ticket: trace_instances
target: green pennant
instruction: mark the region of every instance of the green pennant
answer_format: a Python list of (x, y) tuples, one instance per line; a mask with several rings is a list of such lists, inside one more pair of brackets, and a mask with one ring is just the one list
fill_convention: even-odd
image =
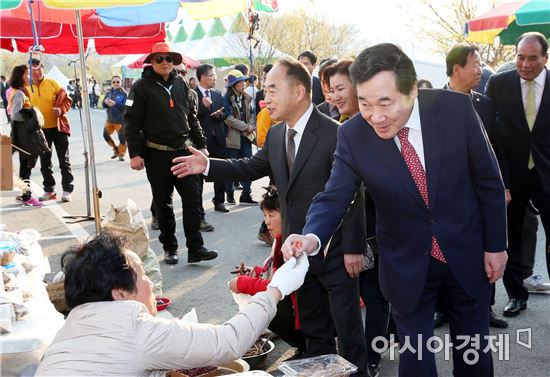
[(277, 0), (254, 0), (253, 2), (253, 6), (254, 10), (258, 11), (267, 12), (274, 12), (278, 11), (278, 7)]
[(187, 40), (188, 39), (188, 35), (186, 32), (184, 27), (182, 26), (181, 26), (176, 34), (171, 41), (172, 42), (176, 43), (179, 42), (183, 42)]
[(190, 40), (199, 40), (203, 38), (206, 34), (206, 33), (201, 23), (199, 22), (194, 29), (191, 35)]
[(212, 37), (223, 36), (227, 31), (220, 18), (215, 18), (212, 26), (208, 34), (209, 37)]
[(229, 30), (231, 33), (248, 32), (248, 23), (246, 18), (243, 13), (239, 13), (235, 18)]

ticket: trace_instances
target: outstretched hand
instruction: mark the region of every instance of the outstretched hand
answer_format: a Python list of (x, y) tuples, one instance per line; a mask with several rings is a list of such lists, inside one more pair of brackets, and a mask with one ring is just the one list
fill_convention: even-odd
[(303, 253), (310, 254), (316, 250), (318, 246), (316, 239), (314, 237), (295, 234), (291, 234), (285, 241), (282, 246), (281, 250), (283, 254), (284, 259), (288, 260), (292, 257), (299, 257)]
[(172, 173), (179, 178), (182, 178), (186, 176), (191, 175), (201, 174), (205, 172), (207, 164), (208, 159), (204, 153), (190, 146), (189, 150), (192, 154), (189, 156), (182, 156), (174, 158), (172, 161), (175, 165), (171, 167)]

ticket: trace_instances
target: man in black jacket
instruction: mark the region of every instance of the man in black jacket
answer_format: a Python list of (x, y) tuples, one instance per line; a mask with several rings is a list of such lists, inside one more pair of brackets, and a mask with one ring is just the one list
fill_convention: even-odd
[(522, 263), (524, 238), (522, 234), (526, 208), (530, 200), (540, 213), (540, 218), (546, 235), (545, 248), (547, 272), (550, 271), (550, 149), (550, 72), (546, 67), (548, 60), (548, 41), (543, 34), (536, 32), (527, 32), (520, 36), (516, 44), (516, 69), (495, 74), (488, 80), (487, 95), (493, 100), (498, 118), (497, 131), (501, 139), (509, 173), (511, 200), (507, 208), (508, 222), (508, 249), (509, 257), (503, 281), (510, 300), (502, 313), (509, 317), (518, 315), (527, 308), (528, 290), (523, 284), (523, 276)]
[(205, 147), (205, 138), (196, 116), (196, 112), (191, 91), (186, 82), (174, 72), (173, 66), (182, 63), (182, 56), (178, 53), (172, 52), (166, 43), (156, 43), (144, 63), (151, 63), (152, 67), (145, 68), (141, 79), (136, 81), (132, 87), (126, 103), (127, 108), (125, 116), (127, 141), (131, 160), (130, 165), (133, 170), (142, 170), (145, 166), (148, 179), (150, 183), (154, 200), (157, 205), (157, 213), (160, 232), (159, 239), (165, 251), (164, 261), (169, 264), (176, 264), (178, 260), (178, 243), (175, 233), (175, 219), (172, 207), (171, 195), (175, 187), (182, 199), (183, 213), (183, 223), (188, 251), (188, 264), (217, 258), (217, 252), (206, 250), (200, 230), (200, 205), (201, 199), (199, 178), (195, 176), (177, 179), (171, 174), (172, 158), (189, 155), (188, 148), (192, 143), (207, 154)]
[(8, 105), (8, 99), (6, 93), (9, 86), (4, 75), (0, 75), (0, 94), (2, 102), (2, 104), (6, 114), (8, 123), (11, 122), (10, 116), (7, 109)]
[[(193, 156), (175, 158), (177, 165), (172, 168), (176, 175), (185, 176), (204, 173), (211, 177), (233, 180), (256, 179), (269, 175), (278, 190), (283, 227), (283, 238), (296, 231), (301, 231), (308, 208), (315, 195), (322, 191), (331, 171), (339, 124), (319, 112), (311, 103), (311, 75), (297, 60), (281, 59), (267, 75), (265, 86), (265, 101), (272, 117), (283, 121), (270, 128), (262, 149), (250, 158), (222, 160), (218, 159), (207, 160), (203, 154), (193, 149)], [(340, 228), (333, 236), (325, 258), (322, 253), (309, 258), (310, 266), (303, 285), (297, 292), (299, 318), (302, 332), (305, 337), (308, 357), (336, 353), (335, 337), (338, 336), (338, 353), (358, 367), (358, 374), (363, 375), (366, 370), (366, 346), (359, 305), (359, 275), (364, 268), (363, 254), (366, 246), (366, 230), (363, 192), (359, 190), (354, 202)]]
[[(462, 93), (469, 96), (472, 100), (473, 105), (476, 112), (480, 118), (487, 133), (496, 155), (502, 174), (505, 187), (509, 187), (509, 182), (507, 170), (503, 170), (506, 166), (500, 142), (496, 135), (496, 125), (497, 119), (496, 114), (492, 100), (488, 97), (474, 90), (478, 86), (483, 74), (482, 71), (481, 58), (479, 53), (477, 47), (466, 43), (460, 43), (451, 48), (446, 57), (446, 72), (450, 82), (443, 88)], [(491, 290), (491, 297), (489, 311), (489, 323), (491, 327), (500, 328), (507, 328), (508, 324), (504, 319), (500, 317), (493, 311), (492, 307), (495, 303), (495, 287), (492, 283)], [(446, 299), (440, 295), (436, 304), (436, 312), (434, 317), (435, 327), (438, 327), (443, 324), (444, 300)], [(505, 197), (509, 198), (509, 191)]]
[(317, 61), (317, 56), (313, 52), (309, 51), (304, 51), (298, 56), (298, 60), (307, 68), (311, 75), (312, 79), (312, 101), (315, 106), (319, 105), (325, 101), (325, 99), (322, 90), (321, 83), (319, 77), (313, 75)]

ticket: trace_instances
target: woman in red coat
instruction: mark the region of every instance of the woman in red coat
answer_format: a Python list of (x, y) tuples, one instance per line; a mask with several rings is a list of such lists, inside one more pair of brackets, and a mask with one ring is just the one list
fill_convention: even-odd
[[(275, 241), (272, 246), (271, 254), (263, 266), (256, 266), (251, 271), (243, 273), (229, 282), (230, 290), (236, 293), (240, 293), (247, 294), (252, 296), (257, 293), (265, 291), (275, 270), (281, 266), (284, 262), (283, 256), (281, 250), (282, 240), (281, 242), (282, 226), (277, 189), (273, 186), (266, 188), (267, 192), (263, 196), (259, 204), (262, 211), (269, 232)], [(271, 322), (268, 328), (291, 346), (296, 347), (298, 351), (295, 357), (305, 354), (305, 340), (301, 332), (298, 317), (296, 295), (293, 293), (278, 303), (276, 316)]]

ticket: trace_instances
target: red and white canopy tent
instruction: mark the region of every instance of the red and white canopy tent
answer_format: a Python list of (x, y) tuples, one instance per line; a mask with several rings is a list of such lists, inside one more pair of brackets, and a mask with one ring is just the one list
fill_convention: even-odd
[[(32, 44), (22, 38), (5, 38), (5, 27), (3, 22), (2, 38), (0, 38), (0, 47), (13, 51), (13, 39), (18, 47), (29, 49), (30, 55), (39, 52), (53, 53), (71, 46), (72, 38), (76, 36), (82, 77), (86, 77), (85, 53), (87, 46), (87, 40), (93, 38), (95, 42), (99, 42), (100, 49), (106, 51), (110, 48), (128, 48), (131, 44), (133, 53), (145, 53), (149, 50), (136, 51), (144, 47), (143, 43), (150, 42), (150, 46), (159, 40), (145, 40), (149, 38), (165, 39), (163, 23), (175, 20), (179, 7), (185, 8), (194, 19), (221, 17), (245, 11), (252, 15), (254, 9), (261, 11), (277, 11), (277, 0), (182, 0), (1, 0), (0, 7), (2, 13), (7, 11), (6, 17), (11, 16), (23, 20), (30, 20), (30, 33), (26, 38), (32, 38)], [(83, 85), (83, 110), (84, 117), (83, 132), (85, 136), (84, 150), (89, 149), (89, 164), (91, 168), (91, 174), (96, 231), (100, 232), (100, 221), (99, 198), (101, 194), (97, 186), (90, 111), (87, 88)], [(122, 31), (118, 28), (138, 26), (138, 32), (151, 24), (159, 24), (159, 35), (148, 36), (138, 36), (126, 34), (118, 35), (112, 34)], [(84, 25), (91, 18), (91, 31), (89, 35), (84, 33)], [(44, 25), (44, 29), (54, 34), (49, 36), (42, 30), (43, 22), (62, 25)], [(115, 28), (110, 35), (103, 35), (107, 30), (107, 24)], [(127, 34), (135, 30), (126, 29)], [(62, 45), (56, 41), (66, 41)], [(24, 22), (19, 23), (23, 28)], [(98, 20), (92, 17), (99, 16)]]

